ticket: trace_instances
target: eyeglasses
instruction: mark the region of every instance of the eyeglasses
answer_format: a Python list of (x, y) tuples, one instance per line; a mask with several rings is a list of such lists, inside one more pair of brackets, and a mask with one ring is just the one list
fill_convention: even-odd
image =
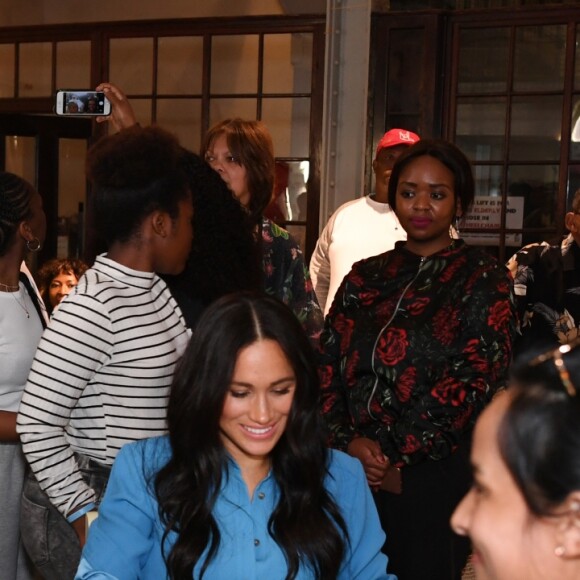
[(561, 345), (557, 348), (540, 355), (531, 360), (529, 364), (531, 366), (535, 366), (551, 360), (554, 364), (558, 372), (559, 377), (568, 395), (572, 397), (576, 396), (577, 392), (576, 388), (572, 382), (570, 376), (570, 374), (564, 362), (563, 355), (568, 353), (580, 345), (580, 338), (576, 338), (576, 339), (566, 344)]

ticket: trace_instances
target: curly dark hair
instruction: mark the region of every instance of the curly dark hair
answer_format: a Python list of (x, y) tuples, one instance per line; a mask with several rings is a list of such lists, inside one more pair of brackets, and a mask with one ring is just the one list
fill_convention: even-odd
[(260, 246), (254, 232), (254, 225), (249, 215), (237, 201), (218, 174), (199, 156), (184, 149), (183, 160), (186, 175), (194, 206), (193, 223), (194, 234), (191, 253), (185, 271), (177, 276), (163, 276), (180, 306), (189, 326), (194, 326), (200, 311), (216, 299), (226, 294), (248, 290), (258, 291), (263, 287)]
[(30, 202), (35, 190), (32, 185), (22, 178), (10, 172), (0, 172), (0, 256), (4, 255), (10, 247), (20, 223), (31, 216)]
[(230, 152), (241, 166), (245, 168), (247, 175), (248, 189), (250, 193), (250, 200), (247, 208), (255, 223), (260, 223), (263, 213), (270, 202), (273, 194), (275, 174), (275, 163), (272, 138), (265, 124), (259, 121), (235, 118), (226, 119), (211, 127), (204, 137), (201, 149), (201, 155), (205, 158), (213, 143), (220, 135), (225, 135)]
[(200, 578), (220, 548), (220, 532), (212, 512), (229, 462), (220, 434), (219, 422), (238, 356), (241, 350), (257, 341), (266, 339), (276, 341), (287, 358), (296, 376), (296, 389), (285, 431), (271, 453), (271, 470), (280, 490), (280, 498), (268, 522), (269, 533), (285, 554), (288, 565), (287, 580), (295, 578), (301, 566), (310, 565), (319, 579), (337, 578), (348, 537), (345, 523), (336, 504), (324, 485), (329, 457), (318, 407), (319, 385), (314, 353), (300, 324), (290, 309), (275, 298), (253, 293), (240, 293), (220, 298), (205, 311), (182, 358), (173, 381), (168, 408), (168, 426), (172, 457), (152, 480), (165, 530), (163, 542), (171, 530), (178, 533), (177, 541), (168, 553), (163, 553), (171, 579), (191, 578), (194, 567), (202, 561)]
[(174, 135), (156, 126), (144, 127), (134, 126), (101, 139), (88, 150), (86, 164), (87, 176), (92, 185), (92, 199), (96, 222), (108, 245), (114, 242), (125, 242), (135, 235), (146, 216), (157, 210), (165, 211), (175, 220), (179, 213), (179, 202), (188, 197), (189, 193), (182, 161), (183, 149)]
[(83, 275), (88, 268), (87, 264), (81, 260), (77, 259), (60, 259), (56, 258), (44, 263), (38, 271), (36, 278), (39, 291), (44, 301), (48, 313), (51, 314), (52, 307), (48, 298), (48, 290), (52, 281), (58, 276), (62, 274), (73, 275), (78, 279)]

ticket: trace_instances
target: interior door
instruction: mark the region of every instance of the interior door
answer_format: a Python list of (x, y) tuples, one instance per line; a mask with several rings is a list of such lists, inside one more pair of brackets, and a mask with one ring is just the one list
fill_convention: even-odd
[(85, 232), (86, 182), (84, 171), (86, 152), (93, 133), (93, 128), (91, 119), (68, 118), (45, 115), (0, 114), (0, 169), (18, 174), (33, 184), (42, 195), (47, 219), (47, 234), (45, 244), (39, 253), (32, 256), (30, 266), (33, 271), (46, 260), (55, 257), (78, 257), (86, 259), (88, 249)]

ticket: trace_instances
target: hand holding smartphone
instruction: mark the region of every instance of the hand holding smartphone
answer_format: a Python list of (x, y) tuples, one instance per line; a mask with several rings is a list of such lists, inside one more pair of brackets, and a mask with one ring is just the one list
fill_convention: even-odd
[(86, 90), (60, 90), (56, 92), (55, 111), (57, 115), (80, 116), (107, 116), (111, 114), (111, 103), (105, 96), (104, 92), (84, 89)]

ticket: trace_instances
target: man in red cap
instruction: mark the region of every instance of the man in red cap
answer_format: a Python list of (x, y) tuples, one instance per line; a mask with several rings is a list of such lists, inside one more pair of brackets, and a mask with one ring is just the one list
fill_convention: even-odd
[(355, 262), (365, 258), (379, 254), (392, 249), (396, 241), (406, 239), (406, 234), (388, 203), (388, 184), (392, 169), (396, 160), (407, 148), (420, 140), (419, 136), (411, 131), (395, 128), (384, 134), (377, 146), (376, 154), (372, 164), (375, 175), (375, 192), (367, 196), (346, 203), (339, 207), (329, 219), (318, 240), (310, 262), (310, 274), (319, 303), (326, 316), (329, 310), (338, 287)]

